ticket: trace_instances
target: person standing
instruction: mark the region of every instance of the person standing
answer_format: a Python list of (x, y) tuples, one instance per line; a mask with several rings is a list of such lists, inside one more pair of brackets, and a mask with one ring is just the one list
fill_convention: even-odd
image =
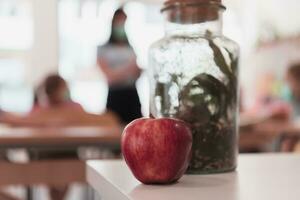
[(107, 44), (98, 47), (97, 63), (106, 77), (109, 87), (109, 92), (107, 102), (107, 109), (116, 113), (119, 117), (122, 123), (126, 124), (142, 116), (141, 111), (141, 107), (137, 91), (135, 85), (136, 81), (140, 75), (141, 71), (138, 66), (136, 60), (136, 56), (132, 47), (130, 46), (126, 32), (125, 27), (127, 16), (123, 9), (118, 9), (113, 15), (111, 35)]

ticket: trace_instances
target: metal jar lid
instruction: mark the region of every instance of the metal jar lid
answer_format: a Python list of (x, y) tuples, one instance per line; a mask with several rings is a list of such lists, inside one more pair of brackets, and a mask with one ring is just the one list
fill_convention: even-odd
[(207, 21), (211, 21), (215, 20), (219, 18), (219, 10), (225, 10), (226, 8), (222, 5), (222, 1), (220, 0), (169, 0), (164, 3), (164, 6), (161, 11), (165, 13), (167, 13), (167, 17), (169, 21), (177, 23), (188, 24), (199, 23)]

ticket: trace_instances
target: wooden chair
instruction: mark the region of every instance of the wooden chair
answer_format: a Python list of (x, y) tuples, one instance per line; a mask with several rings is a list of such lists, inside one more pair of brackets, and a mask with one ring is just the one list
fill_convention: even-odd
[[(28, 187), (43, 184), (47, 185), (51, 187), (58, 187), (75, 183), (86, 183), (85, 176), (85, 164), (83, 161), (75, 160), (52, 160), (48, 161), (34, 161), (29, 163), (21, 164), (5, 162), (0, 162), (0, 186), (19, 185), (23, 185)], [(4, 194), (0, 193), (0, 200), (10, 200), (8, 195), (4, 196)], [(32, 199), (32, 194), (30, 188), (27, 191), (27, 199)]]
[(0, 192), (0, 200), (21, 200), (19, 199), (18, 199), (10, 195), (5, 193), (6, 192)]
[(295, 152), (300, 153), (300, 134), (294, 133), (295, 134), (287, 133), (283, 133), (279, 138), (276, 147), (276, 151), (279, 152)]

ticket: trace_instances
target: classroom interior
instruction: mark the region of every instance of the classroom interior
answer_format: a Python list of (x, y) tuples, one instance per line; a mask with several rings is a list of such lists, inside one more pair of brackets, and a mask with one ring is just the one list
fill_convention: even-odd
[[(165, 36), (165, 20), (160, 11), (165, 0), (0, 0), (0, 200), (106, 200), (101, 193), (94, 190), (86, 180), (86, 162), (92, 160), (122, 160), (121, 145), (122, 131), (127, 124), (138, 118), (153, 116), (150, 109), (151, 96), (148, 71), (150, 67), (148, 50), (154, 42)], [(238, 121), (239, 137), (238, 146), (240, 155), (279, 154), (300, 154), (300, 17), (299, 12), (300, 4), (299, 0), (223, 0), (226, 10), (223, 15), (223, 34), (235, 41), (240, 46), (239, 73), (239, 116)], [(118, 46), (118, 37), (123, 37), (125, 46)], [(122, 70), (114, 70), (121, 63), (127, 68)], [(107, 173), (114, 173), (113, 169)]]

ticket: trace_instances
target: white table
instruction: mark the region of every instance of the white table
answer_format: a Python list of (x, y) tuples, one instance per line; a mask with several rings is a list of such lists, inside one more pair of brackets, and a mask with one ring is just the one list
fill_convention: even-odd
[(87, 181), (100, 195), (105, 200), (198, 200), (300, 200), (300, 155), (284, 154), (268, 154), (254, 155), (242, 155), (239, 159), (239, 166), (237, 172), (224, 174), (212, 175), (186, 175), (176, 184), (164, 186), (142, 185), (133, 176), (123, 161), (87, 161)]

